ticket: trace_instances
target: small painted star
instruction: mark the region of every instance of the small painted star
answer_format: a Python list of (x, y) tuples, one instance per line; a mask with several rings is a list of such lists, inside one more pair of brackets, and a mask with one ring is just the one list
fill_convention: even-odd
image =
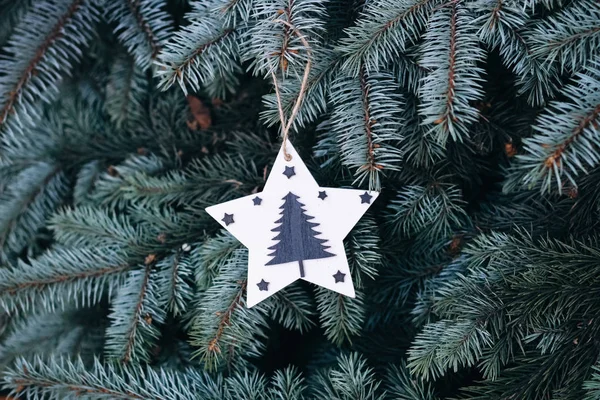
[(234, 223), (233, 214), (229, 214), (225, 213), (223, 218), (222, 219), (223, 222), (228, 226), (233, 223)]
[(361, 204), (367, 203), (365, 204), (371, 204), (371, 200), (373, 196), (368, 194), (366, 191), (364, 194), (358, 196), (361, 198)]
[(262, 199), (260, 197), (256, 196), (256, 197), (252, 199), (253, 203), (255, 206), (260, 205), (261, 205), (262, 201)]
[(296, 175), (293, 165), (292, 167), (285, 166), (285, 170), (283, 173), (289, 180), (292, 176)]
[(325, 199), (327, 196), (326, 191), (319, 191), (319, 193), (318, 198), (322, 200), (326, 200)]
[(333, 276), (335, 280), (335, 283), (344, 282), (345, 276), (347, 274), (345, 274), (338, 270), (339, 271), (335, 274)]
[(267, 282), (263, 279), (261, 279), (261, 280), (257, 285), (260, 291), (268, 291), (268, 288), (269, 282)]

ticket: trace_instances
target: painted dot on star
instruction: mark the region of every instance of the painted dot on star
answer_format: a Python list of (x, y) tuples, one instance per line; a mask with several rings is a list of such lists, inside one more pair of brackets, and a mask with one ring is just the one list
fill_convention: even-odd
[(221, 221), (222, 221), (228, 226), (233, 223), (235, 222), (233, 218), (234, 215), (233, 214), (229, 214), (225, 213), (224, 216)]

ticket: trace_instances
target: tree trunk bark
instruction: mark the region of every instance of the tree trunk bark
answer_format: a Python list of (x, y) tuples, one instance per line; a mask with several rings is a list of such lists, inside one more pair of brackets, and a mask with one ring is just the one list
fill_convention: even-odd
[(299, 264), (300, 272), (301, 277), (305, 277), (303, 262), (302, 260), (299, 260)]

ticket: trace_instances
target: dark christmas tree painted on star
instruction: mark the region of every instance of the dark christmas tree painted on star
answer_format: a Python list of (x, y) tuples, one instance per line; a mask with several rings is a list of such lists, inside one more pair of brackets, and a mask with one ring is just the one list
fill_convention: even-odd
[(315, 217), (305, 214), (304, 205), (298, 201), (299, 197), (290, 192), (283, 198), (284, 202), (280, 208), (282, 217), (275, 222), (281, 225), (271, 230), (280, 233), (272, 239), (280, 242), (268, 248), (275, 251), (268, 255), (275, 257), (265, 265), (273, 265), (296, 261), (298, 261), (300, 270), (301, 277), (305, 277), (303, 260), (318, 259), (336, 256), (326, 251), (329, 247), (322, 244), (328, 240), (316, 238), (320, 233), (312, 229), (320, 224), (309, 221)]

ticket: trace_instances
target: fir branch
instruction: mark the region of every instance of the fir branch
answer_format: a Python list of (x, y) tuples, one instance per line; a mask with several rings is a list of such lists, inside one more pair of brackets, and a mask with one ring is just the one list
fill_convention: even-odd
[[(210, 4), (209, 12), (213, 15), (217, 15), (225, 19), (225, 24), (229, 26), (234, 26), (250, 21), (254, 8), (257, 5), (251, 0), (218, 0)], [(193, 5), (193, 7), (197, 7), (201, 9), (203, 5)]]
[[(582, 386), (584, 378), (589, 372), (596, 361), (597, 353), (593, 350), (593, 346), (580, 346), (570, 341), (559, 353), (549, 354), (529, 353), (529, 362), (524, 362), (524, 356), (515, 357), (516, 366), (506, 369), (502, 375), (495, 381), (488, 380), (478, 386), (465, 388), (461, 391), (470, 399), (483, 400), (488, 399), (492, 396), (498, 398), (517, 398), (534, 399), (540, 396), (566, 396), (579, 399), (584, 397)], [(570, 371), (566, 374), (562, 371)]]
[(129, 363), (150, 362), (152, 349), (159, 337), (159, 332), (156, 326), (165, 323), (166, 311), (160, 307), (158, 296), (159, 288), (153, 261), (149, 261), (143, 270), (131, 271), (128, 278), (123, 287), (119, 288), (113, 303), (113, 310), (110, 316), (112, 323), (107, 332), (106, 354), (110, 358), (118, 360), (123, 363)]
[(241, 243), (232, 235), (227, 230), (222, 230), (219, 234), (204, 241), (201, 246), (193, 248), (190, 257), (191, 264), (196, 265), (195, 272), (195, 281), (200, 290), (206, 290), (212, 285), (214, 280), (219, 274), (222, 266), (233, 256), (236, 251), (241, 248)]
[(210, 157), (193, 160), (185, 170), (175, 170), (162, 176), (153, 176), (156, 172), (149, 168), (148, 172), (133, 169), (117, 167), (118, 176), (104, 175), (102, 180), (97, 183), (97, 189), (94, 196), (101, 205), (137, 203), (144, 205), (177, 205), (202, 202), (209, 204), (220, 202), (236, 197), (236, 193), (247, 194), (264, 183), (264, 179), (258, 172), (254, 164), (241, 157), (215, 155)]
[(600, 61), (596, 61), (578, 75), (574, 82), (564, 88), (562, 92), (569, 101), (551, 103), (539, 117), (534, 128), (538, 133), (532, 137), (523, 140), (526, 153), (518, 156), (512, 168), (512, 172), (505, 185), (506, 191), (522, 185), (533, 187), (539, 183), (542, 191), (549, 192), (554, 186), (560, 194), (567, 185), (577, 186), (576, 179), (581, 172), (587, 173), (588, 168), (594, 167), (600, 160), (600, 149), (598, 139), (598, 122), (600, 118)]
[(470, 221), (464, 209), (465, 205), (461, 192), (455, 185), (451, 185), (434, 182), (426, 186), (406, 186), (398, 193), (398, 197), (389, 204), (388, 209), (390, 213), (387, 222), (392, 229), (393, 234), (403, 237), (410, 237), (417, 234), (429, 244), (439, 239), (447, 239), (454, 230), (469, 225)]
[(387, 74), (370, 74), (361, 68), (361, 75), (357, 78), (347, 78), (342, 75), (332, 83), (330, 90), (330, 97), (334, 106), (332, 114), (332, 133), (337, 139), (343, 164), (355, 170), (355, 183), (362, 184), (367, 180), (369, 189), (379, 190), (381, 186), (381, 176), (385, 170), (395, 171), (400, 169), (401, 153), (398, 146), (402, 138), (400, 131), (403, 122), (399, 116), (403, 106), (402, 96), (394, 90), (391, 76)]
[(159, 301), (164, 308), (177, 317), (185, 313), (192, 298), (193, 294), (193, 288), (190, 282), (193, 274), (188, 256), (183, 254), (181, 250), (177, 250), (174, 254), (169, 255), (157, 263), (157, 288)]
[(33, 260), (29, 264), (22, 261), (14, 268), (0, 269), (0, 305), (8, 312), (15, 310), (26, 310), (34, 306), (47, 310), (53, 310), (57, 308), (63, 308), (68, 301), (82, 306), (96, 304), (105, 292), (111, 292), (120, 285), (124, 274), (130, 267), (122, 253), (103, 247), (98, 247), (93, 249), (63, 249), (50, 251)]
[(395, 78), (401, 87), (406, 89), (415, 95), (419, 92), (422, 82), (428, 74), (433, 71), (429, 68), (425, 67), (419, 63), (416, 54), (408, 53), (399, 55), (392, 66), (392, 72)]
[(106, 97), (105, 108), (111, 120), (117, 128), (122, 128), (133, 131), (145, 121), (146, 113), (146, 104), (148, 88), (148, 80), (142, 69), (136, 65), (131, 57), (125, 56), (121, 56), (116, 59), (112, 67), (108, 83), (106, 89)]
[[(424, 168), (429, 169), (439, 164), (445, 157), (445, 150), (428, 131), (428, 127), (423, 124), (423, 120), (418, 111), (419, 101), (415, 96), (406, 96), (405, 112), (403, 116), (405, 123), (405, 128), (402, 133), (405, 138), (400, 147), (407, 149), (404, 152), (404, 159), (405, 167), (420, 169)], [(423, 75), (423, 80), (425, 79), (425, 75)], [(420, 87), (421, 83), (417, 86)]]
[(482, 355), (482, 348), (491, 345), (491, 338), (484, 325), (474, 321), (451, 321), (443, 320), (438, 322), (427, 324), (422, 332), (418, 334), (409, 352), (408, 365), (412, 373), (427, 379), (431, 378), (435, 379), (443, 375), (446, 370), (453, 369), (455, 373), (459, 367), (474, 365)]
[(81, 359), (70, 360), (57, 357), (44, 361), (37, 357), (30, 361), (20, 359), (14, 368), (6, 374), (7, 387), (12, 390), (13, 395), (24, 396), (31, 398), (46, 396), (52, 396), (59, 398), (85, 397), (90, 398), (107, 398), (123, 400), (183, 400), (199, 397), (215, 400), (219, 397), (210, 397), (210, 392), (205, 383), (209, 378), (199, 374), (195, 377), (193, 373), (187, 375), (166, 370), (155, 370), (149, 367), (136, 366), (117, 366), (113, 364), (103, 365), (97, 358), (88, 369)]
[(106, 206), (111, 205), (120, 209), (129, 205), (129, 199), (126, 195), (132, 185), (130, 182), (139, 176), (148, 176), (152, 177), (166, 169), (165, 160), (154, 155), (140, 155), (136, 156), (131, 156), (116, 166), (109, 166), (108, 170), (101, 174), (100, 178), (96, 182), (94, 191), (90, 195), (90, 199), (93, 204)]
[(153, 61), (157, 57), (170, 33), (172, 25), (171, 17), (163, 9), (167, 6), (166, 2), (159, 0), (116, 0), (108, 4), (106, 10), (108, 20), (116, 24), (115, 32), (131, 54), (135, 57), (136, 64), (143, 70), (148, 69)]
[(265, 397), (267, 380), (260, 373), (245, 371), (243, 372), (227, 378), (226, 381), (228, 384), (228, 393), (230, 398), (237, 399), (260, 399)]
[(381, 382), (376, 379), (373, 369), (367, 366), (365, 359), (357, 353), (351, 353), (347, 355), (338, 356), (338, 366), (322, 374), (316, 376), (316, 384), (313, 391), (314, 398), (322, 400), (330, 399), (349, 400), (361, 399), (362, 400), (384, 400), (386, 396), (385, 392), (380, 390)]
[(404, 361), (397, 366), (393, 366), (388, 370), (385, 381), (385, 386), (388, 393), (396, 400), (436, 400), (433, 389), (431, 385), (419, 379), (415, 379), (410, 373)]
[(312, 318), (315, 314), (315, 306), (314, 301), (308, 292), (298, 285), (294, 285), (288, 287), (283, 290), (276, 293), (268, 300), (270, 310), (269, 314), (271, 318), (279, 323), (288, 329), (296, 329), (302, 333), (309, 330), (315, 325)]
[(221, 353), (219, 342), (221, 341), (224, 331), (230, 324), (232, 315), (236, 308), (240, 307), (242, 301), (242, 297), (245, 293), (246, 289), (247, 281), (239, 281), (239, 289), (225, 310), (217, 312), (219, 317), (216, 331), (213, 337), (209, 341), (207, 349), (207, 354), (214, 354)]
[(85, 247), (106, 246), (126, 248), (132, 253), (141, 254), (147, 254), (147, 250), (152, 250), (152, 242), (146, 238), (141, 228), (134, 227), (128, 216), (111, 214), (104, 210), (87, 207), (78, 207), (73, 209), (66, 209), (54, 215), (50, 222), (50, 226), (54, 232), (56, 240), (65, 246), (78, 247)]
[(468, 126), (478, 119), (479, 111), (469, 103), (483, 98), (483, 91), (480, 83), (483, 70), (476, 64), (483, 60), (484, 54), (479, 45), (473, 25), (473, 19), (469, 11), (461, 3), (451, 2), (448, 6), (440, 8), (434, 12), (428, 26), (422, 51), (421, 65), (432, 70), (420, 87), (419, 97), (422, 102), (418, 112), (424, 117), (423, 124), (429, 125), (437, 140), (441, 145), (445, 145), (449, 137), (456, 141), (462, 141), (468, 134)]
[(475, 24), (482, 22), (479, 32), (480, 39), (489, 46), (493, 48), (498, 48), (505, 64), (518, 75), (519, 94), (525, 94), (529, 103), (535, 106), (542, 105), (558, 91), (558, 74), (553, 65), (542, 65), (539, 59), (534, 57), (530, 40), (532, 25), (529, 21), (530, 17), (524, 8), (506, 2), (501, 0), (494, 3), (485, 1), (477, 2), (477, 10), (483, 14), (475, 20)]
[(102, 351), (105, 322), (95, 309), (73, 310), (63, 312), (47, 313), (32, 315), (25, 319), (16, 322), (3, 338), (3, 342), (0, 346), (0, 366), (3, 370), (18, 357), (31, 356), (41, 353), (57, 355), (77, 355), (86, 361), (93, 360), (95, 354)]
[[(21, 359), (5, 375), (6, 387), (12, 391), (11, 395), (32, 398), (47, 396), (58, 398), (82, 397), (91, 399), (106, 398), (125, 400), (187, 400), (195, 398), (210, 400), (268, 399), (302, 400), (306, 391), (303, 378), (296, 368), (291, 367), (275, 372), (270, 382), (261, 374), (247, 370), (234, 373), (225, 379), (220, 375), (212, 376), (196, 369), (189, 369), (179, 372), (161, 368), (152, 368), (147, 366), (104, 364), (98, 359), (88, 366), (80, 359), (71, 360), (59, 357), (51, 357), (45, 360), (37, 357), (30, 361)], [(350, 400), (383, 400), (385, 394), (380, 389), (381, 384), (375, 377), (373, 369), (367, 366), (363, 358), (354, 353), (339, 358), (337, 367), (329, 371), (319, 379), (319, 384), (323, 386), (323, 391), (316, 392), (312, 398)]]
[(583, 388), (587, 391), (586, 396), (583, 400), (597, 400), (600, 396), (600, 367), (596, 364), (593, 369), (593, 373), (590, 379), (584, 383)]
[(102, 169), (100, 163), (96, 160), (83, 165), (77, 174), (77, 176), (73, 190), (73, 200), (75, 205), (80, 205), (87, 204), (90, 200), (89, 196), (92, 191), (96, 181), (99, 177)]
[(31, 4), (32, 0), (23, 0), (19, 1), (7, 0), (0, 3), (3, 11), (0, 16), (0, 46), (4, 46), (13, 30), (18, 23), (23, 18)]
[(372, 215), (368, 214), (362, 217), (346, 238), (345, 243), (346, 253), (354, 285), (359, 288), (363, 287), (366, 279), (374, 279), (378, 274), (378, 270), (381, 266), (383, 257), (380, 251), (380, 233), (377, 224)]
[[(296, 130), (306, 126), (315, 121), (327, 111), (328, 89), (335, 73), (339, 69), (340, 59), (329, 49), (316, 46), (311, 49), (313, 55), (312, 66), (305, 87), (305, 94), (303, 103), (294, 120), (291, 129)], [(280, 84), (279, 89), (284, 115), (290, 115), (294, 106), (300, 94), (301, 82), (296, 79), (284, 79)], [(269, 127), (280, 123), (280, 119), (276, 97), (274, 93), (263, 95), (263, 100), (266, 110), (261, 112), (261, 117)]]
[(44, 226), (48, 217), (63, 201), (67, 191), (67, 179), (57, 165), (40, 162), (35, 164), (19, 173), (14, 181), (6, 188), (0, 207), (0, 244), (4, 255), (20, 253), (30, 242), (36, 234), (38, 230)]
[(352, 337), (360, 334), (365, 321), (365, 311), (363, 297), (363, 293), (357, 290), (355, 299), (351, 299), (346, 296), (325, 289), (321, 287), (316, 287), (316, 299), (321, 325), (325, 330), (326, 337), (335, 344), (340, 346), (345, 342), (351, 342)]
[(267, 310), (261, 304), (250, 309), (246, 308), (245, 295), (247, 282), (244, 278), (247, 262), (247, 251), (239, 250), (221, 267), (219, 275), (215, 280), (213, 284), (204, 294), (195, 315), (190, 333), (192, 340), (192, 345), (198, 347), (195, 355), (201, 358), (208, 369), (214, 370), (220, 367), (227, 367), (231, 368), (240, 363), (242, 354), (247, 355), (259, 355), (264, 346), (259, 340), (264, 335), (263, 331), (266, 325), (265, 315)]
[(312, 42), (311, 48), (317, 47), (315, 42), (323, 31), (325, 12), (324, 6), (318, 1), (312, 0), (272, 0), (263, 2), (256, 6), (253, 17), (257, 20), (245, 35), (244, 52), (244, 61), (252, 60), (252, 64), (255, 74), (265, 76), (274, 72), (280, 72), (283, 77), (302, 75), (309, 53), (301, 39)]
[(226, 91), (230, 91), (237, 82), (236, 74), (240, 71), (238, 49), (238, 32), (232, 27), (224, 26), (221, 19), (208, 16), (196, 11), (189, 16), (193, 22), (176, 33), (163, 51), (159, 54), (156, 75), (160, 79), (159, 88), (166, 90), (177, 82), (186, 95), (188, 86), (195, 91), (200, 89), (201, 85), (205, 85), (214, 79), (224, 80), (223, 86), (214, 94), (223, 96)]
[(285, 368), (284, 370), (277, 370), (272, 378), (272, 386), (269, 394), (273, 400), (300, 400), (304, 399), (303, 394), (306, 390), (306, 385), (305, 380), (295, 366)]
[(41, 100), (47, 102), (53, 99), (56, 95), (65, 70), (68, 72), (82, 56), (82, 49), (86, 47), (91, 39), (93, 26), (98, 19), (95, 1), (77, 0), (68, 2), (64, 0), (55, 2), (45, 2), (30, 10), (15, 30), (6, 49), (6, 53), (12, 55), (0, 60), (0, 69), (10, 72), (0, 76), (0, 127), (4, 130), (20, 126), (26, 121), (39, 118), (39, 108), (36, 104)]
[[(426, 325), (411, 350), (411, 367), (422, 375), (440, 376), (448, 369), (456, 369), (460, 364), (473, 365), (477, 360), (482, 359), (481, 367), (488, 371), (496, 364), (506, 362), (514, 347), (523, 349), (533, 342), (541, 356), (530, 355), (530, 360), (538, 366), (525, 372), (527, 364), (517, 363), (515, 369), (523, 369), (502, 392), (525, 398), (533, 393), (549, 393), (555, 388), (568, 384), (579, 385), (595, 356), (588, 356), (587, 335), (594, 335), (598, 327), (591, 319), (592, 300), (588, 294), (597, 291), (598, 281), (592, 270), (599, 257), (595, 237), (584, 242), (537, 239), (522, 232), (513, 235), (493, 233), (479, 237), (467, 251), (466, 273), (456, 274), (437, 289), (434, 312), (444, 320)], [(567, 376), (560, 373), (560, 363), (576, 368)], [(576, 320), (585, 321), (585, 330), (569, 322)], [(500, 374), (499, 380), (509, 379), (510, 369)], [(582, 341), (583, 347), (572, 348), (574, 339)]]
[(30, 60), (21, 76), (17, 82), (14, 88), (10, 91), (10, 95), (4, 106), (0, 112), (0, 121), (3, 122), (6, 120), (8, 114), (12, 111), (21, 90), (30, 78), (37, 65), (43, 58), (50, 45), (63, 35), (63, 26), (71, 19), (81, 6), (84, 0), (75, 0), (66, 11), (66, 13), (59, 18), (56, 24), (49, 33), (44, 41), (38, 49), (34, 58)]
[[(129, 9), (134, 16), (137, 23), (143, 32), (152, 50), (151, 53), (151, 58), (153, 59), (157, 56), (161, 49), (161, 47), (157, 39), (151, 29), (148, 21), (143, 14), (140, 8), (140, 4), (141, 0), (129, 0), (127, 6), (128, 4)], [(155, 15), (152, 19), (154, 23)]]
[(369, 71), (376, 71), (390, 62), (397, 56), (406, 51), (409, 46), (417, 41), (421, 31), (426, 25), (431, 13), (440, 3), (436, 0), (405, 0), (399, 1), (379, 0), (369, 3), (357, 21), (356, 25), (345, 30), (347, 37), (341, 39), (339, 43), (339, 51), (346, 57), (342, 67), (353, 76), (358, 76), (362, 65)]
[(539, 58), (546, 63), (557, 63), (562, 71), (574, 72), (599, 54), (597, 50), (600, 46), (600, 7), (596, 1), (582, 0), (584, 1), (573, 3), (552, 16), (542, 21), (536, 26), (531, 37), (534, 56)]

